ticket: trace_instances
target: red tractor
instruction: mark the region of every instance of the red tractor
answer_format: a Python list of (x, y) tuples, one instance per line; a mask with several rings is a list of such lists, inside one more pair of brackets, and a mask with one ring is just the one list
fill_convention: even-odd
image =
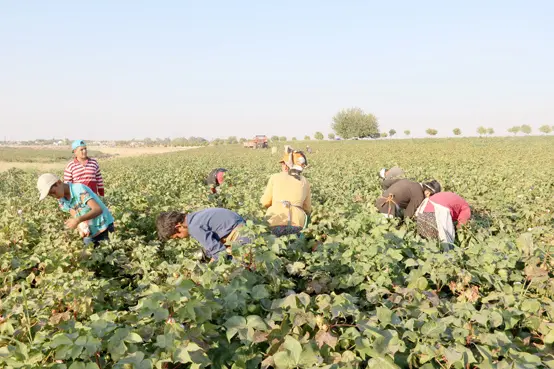
[(256, 149), (263, 148), (268, 148), (268, 140), (267, 136), (263, 135), (258, 135), (252, 140), (251, 140), (244, 142), (243, 146), (246, 148), (252, 148)]

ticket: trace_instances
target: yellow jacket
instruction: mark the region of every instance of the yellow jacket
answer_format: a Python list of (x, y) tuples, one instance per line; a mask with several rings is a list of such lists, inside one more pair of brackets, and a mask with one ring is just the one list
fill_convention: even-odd
[(306, 220), (306, 214), (310, 213), (312, 209), (311, 204), (311, 194), (310, 185), (306, 178), (300, 175), (299, 180), (285, 172), (281, 172), (271, 176), (261, 200), (263, 206), (268, 208), (266, 214), (270, 226), (283, 226), (289, 224), (289, 210), (281, 201), (287, 201), (291, 203), (290, 212), (291, 210), (291, 225), (296, 226), (303, 227)]

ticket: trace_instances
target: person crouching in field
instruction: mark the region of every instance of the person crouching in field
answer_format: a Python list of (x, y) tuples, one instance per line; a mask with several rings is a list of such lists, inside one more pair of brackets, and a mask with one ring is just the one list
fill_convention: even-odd
[(109, 233), (114, 232), (114, 218), (107, 208), (97, 195), (86, 185), (74, 183), (63, 183), (55, 174), (47, 173), (42, 175), (38, 178), (37, 185), (40, 194), (39, 201), (44, 200), (48, 195), (57, 199), (61, 210), (69, 213), (73, 216), (65, 222), (65, 226), (70, 229), (75, 229), (79, 227), (79, 232), (85, 244), (93, 243), (96, 247), (101, 241), (109, 239)]
[(238, 242), (241, 246), (252, 242), (249, 238), (241, 235), (240, 230), (245, 224), (244, 219), (238, 214), (227, 209), (221, 208), (208, 208), (197, 212), (185, 213), (174, 211), (160, 213), (156, 221), (157, 232), (160, 240), (165, 241), (169, 239), (178, 239), (191, 237), (200, 243), (203, 248), (205, 253), (212, 261), (218, 259), (221, 253), (226, 254), (226, 245), (230, 245), (234, 242)]
[(381, 186), (383, 190), (386, 190), (399, 179), (404, 179), (405, 175), (404, 171), (400, 168), (395, 166), (389, 169), (384, 168), (379, 172), (379, 176), (381, 179)]
[(417, 209), (424, 199), (424, 195), (422, 186), (420, 183), (406, 179), (398, 178), (394, 179), (391, 179), (387, 185), (389, 186), (383, 193), (381, 197), (376, 200), (375, 204), (379, 211), (387, 217), (390, 218), (397, 217), (410, 218), (414, 216)]
[(471, 212), (469, 204), (460, 196), (452, 192), (441, 192), (441, 186), (437, 181), (431, 181), (423, 184), (425, 199), (416, 212), (417, 218), (417, 226), (418, 234), (423, 237), (429, 239), (437, 239), (447, 243), (453, 243), (455, 239), (455, 233), (454, 222), (456, 223), (456, 227), (459, 228), (470, 220), (471, 216)]
[(83, 184), (90, 188), (94, 193), (100, 196), (104, 197), (104, 185), (102, 176), (99, 165), (96, 159), (88, 157), (88, 153), (86, 143), (82, 140), (75, 140), (72, 144), (72, 152), (74, 153), (74, 157), (67, 165), (64, 171), (64, 182), (66, 183)]
[(310, 185), (306, 178), (301, 174), (303, 170), (307, 165), (307, 160), (304, 154), (287, 146), (285, 149), (285, 154), (280, 161), (282, 171), (271, 176), (261, 199), (261, 204), (267, 208), (266, 216), (272, 232), (274, 235), (279, 236), (293, 234), (297, 234), (308, 224), (308, 217), (312, 209), (311, 202), (311, 192)]
[(217, 193), (217, 189), (224, 181), (225, 174), (227, 170), (223, 168), (216, 168), (210, 172), (205, 182), (208, 186), (209, 185), (212, 193)]

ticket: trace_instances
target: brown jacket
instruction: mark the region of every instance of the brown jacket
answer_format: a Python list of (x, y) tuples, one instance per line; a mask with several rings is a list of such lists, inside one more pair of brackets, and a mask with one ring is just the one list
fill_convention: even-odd
[[(404, 209), (404, 218), (411, 218), (415, 213), (417, 209), (424, 199), (423, 189), (419, 183), (405, 179), (396, 179), (389, 187), (380, 198), (377, 199), (375, 204), (381, 213), (399, 216), (395, 208), (395, 203), (400, 209)], [(391, 194), (393, 203), (390, 203), (390, 210), (387, 200)]]

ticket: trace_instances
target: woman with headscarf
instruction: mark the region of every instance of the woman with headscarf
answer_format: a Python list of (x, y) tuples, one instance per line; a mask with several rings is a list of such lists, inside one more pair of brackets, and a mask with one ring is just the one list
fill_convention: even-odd
[(297, 151), (287, 146), (283, 157), (280, 161), (282, 171), (271, 176), (261, 199), (261, 204), (267, 208), (266, 217), (273, 234), (277, 236), (292, 234), (298, 234), (307, 224), (309, 215), (312, 209), (311, 204), (311, 191), (309, 182), (302, 174), (303, 169), (307, 166), (307, 160), (305, 155), (301, 151)]
[(439, 183), (435, 181), (423, 183), (425, 199), (419, 207), (416, 213), (417, 217), (417, 228), (418, 232), (422, 237), (430, 239), (437, 239), (447, 243), (453, 243), (455, 238), (455, 230), (454, 223), (456, 223), (456, 227), (459, 228), (470, 220), (471, 216), (471, 212), (469, 204), (460, 196), (452, 192), (441, 192), (441, 187)]
[(389, 169), (384, 168), (383, 167), (379, 173), (379, 177), (381, 178), (381, 186), (383, 190), (387, 190), (392, 184), (396, 182), (396, 180), (405, 178), (405, 174), (403, 170), (399, 167), (396, 166)]

